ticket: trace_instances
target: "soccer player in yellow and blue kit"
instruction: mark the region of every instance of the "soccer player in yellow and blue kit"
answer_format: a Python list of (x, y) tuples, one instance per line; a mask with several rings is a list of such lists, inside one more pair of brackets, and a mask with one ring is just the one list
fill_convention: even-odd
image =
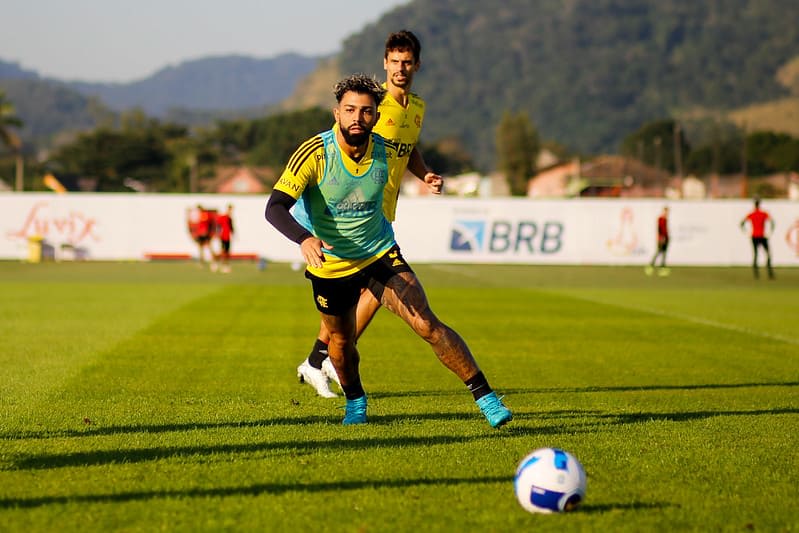
[[(440, 194), (443, 186), (443, 178), (428, 168), (417, 146), (425, 114), (425, 103), (422, 98), (411, 92), (414, 76), (421, 66), (421, 45), (417, 37), (410, 31), (402, 30), (388, 35), (384, 50), (384, 69), (386, 73), (386, 80), (382, 87), (386, 89), (386, 95), (378, 107), (379, 117), (373, 131), (383, 136), (391, 149), (387, 152), (389, 167), (389, 179), (383, 194), (383, 212), (390, 222), (394, 221), (402, 179), (407, 169), (421, 180), (428, 184), (429, 190), (435, 194)], [(328, 332), (322, 323), (316, 340), (309, 355), (296, 369), (299, 380), (312, 386), (320, 396), (330, 398), (338, 396), (330, 390), (329, 380), (339, 381), (337, 375), (327, 356)], [(382, 305), (369, 291), (363, 291), (358, 303), (356, 335), (360, 336)]]
[(383, 196), (388, 178), (388, 161), (393, 148), (372, 131), (378, 116), (377, 107), (385, 91), (367, 76), (353, 75), (336, 84), (335, 127), (304, 142), (294, 153), (270, 196), (266, 210), (266, 219), (287, 237), (297, 243), (308, 266), (305, 275), (311, 281), (315, 303), (330, 337), (328, 352), (346, 398), (344, 425), (367, 423), (367, 398), (360, 379), (356, 329), (356, 307), (362, 291), (366, 288), (385, 306), (404, 320), (416, 333), (430, 344), (440, 361), (465, 383), (491, 426), (498, 427), (512, 419), (511, 413), (493, 391), (462, 338), (436, 317), (416, 276), (401, 256), (391, 226), (383, 212)]

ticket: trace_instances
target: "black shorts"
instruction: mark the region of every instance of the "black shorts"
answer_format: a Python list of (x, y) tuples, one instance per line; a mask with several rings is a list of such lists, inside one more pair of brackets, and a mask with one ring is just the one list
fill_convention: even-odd
[(402, 256), (399, 247), (395, 245), (376, 261), (372, 263), (361, 271), (343, 278), (320, 278), (306, 271), (305, 275), (312, 283), (314, 300), (319, 311), (326, 314), (338, 316), (344, 315), (357, 304), (362, 290), (369, 289), (379, 301), (382, 296), (385, 286), (391, 278), (402, 272), (413, 272)]
[(230, 245), (231, 241), (229, 240), (220, 240), (221, 246), (221, 251), (224, 253), (229, 253), (230, 249)]
[(752, 242), (753, 246), (756, 250), (758, 246), (764, 247), (763, 248), (768, 251), (768, 239), (765, 237), (752, 237)]

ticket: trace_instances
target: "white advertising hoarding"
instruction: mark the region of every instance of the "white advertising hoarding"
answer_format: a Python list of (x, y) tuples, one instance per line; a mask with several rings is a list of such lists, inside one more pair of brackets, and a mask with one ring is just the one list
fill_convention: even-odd
[[(520, 198), (476, 199), (433, 197), (400, 199), (395, 230), (404, 255), (412, 262), (639, 265), (649, 262), (655, 250), (656, 220), (663, 206), (668, 205), (671, 240), (668, 256), (671, 265), (749, 265), (752, 258), (750, 239), (738, 224), (753, 206), (749, 200), (692, 201), (668, 201), (653, 199), (601, 199), (533, 200)], [(187, 210), (199, 204), (222, 211), (228, 203), (234, 206), (235, 235), (232, 243), (233, 253), (253, 255), (275, 261), (298, 261), (300, 257), (297, 246), (275, 231), (264, 219), (265, 196), (203, 195), (1, 193), (0, 198), (0, 259), (26, 259), (29, 239), (38, 235), (57, 251), (64, 244), (80, 249), (86, 258), (101, 260), (141, 260), (153, 255), (198, 255), (187, 229)], [(765, 200), (762, 207), (772, 215), (777, 225), (770, 241), (774, 266), (799, 266), (799, 202)]]

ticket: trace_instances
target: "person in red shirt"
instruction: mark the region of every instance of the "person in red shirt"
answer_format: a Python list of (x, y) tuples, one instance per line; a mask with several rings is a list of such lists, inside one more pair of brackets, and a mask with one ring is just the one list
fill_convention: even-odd
[[(191, 236), (198, 246), (198, 260), (201, 265), (205, 263), (205, 250), (209, 248), (212, 233), (213, 219), (213, 213), (199, 204), (193, 209), (187, 209), (187, 224), (189, 232)], [(213, 255), (209, 249), (209, 255)]]
[(645, 271), (648, 276), (653, 273), (656, 262), (660, 257), (660, 267), (658, 273), (661, 276), (668, 276), (670, 271), (666, 266), (666, 255), (669, 243), (668, 218), (669, 208), (665, 206), (657, 220), (657, 244), (656, 251)]
[[(754, 210), (748, 214), (739, 224), (743, 230), (748, 221), (751, 228), (751, 237), (753, 249), (753, 270), (755, 279), (759, 278), (758, 261), (758, 248), (762, 247), (766, 254), (766, 264), (769, 278), (774, 279), (774, 272), (772, 268), (770, 252), (768, 242), (768, 237), (774, 230), (775, 225), (774, 221), (767, 212), (760, 209), (760, 199), (754, 199)], [(769, 223), (769, 232), (766, 231), (766, 224)]]
[(233, 207), (232, 204), (228, 204), (226, 212), (216, 215), (216, 225), (217, 231), (220, 241), (221, 248), (219, 256), (217, 258), (221, 265), (221, 273), (228, 273), (231, 271), (229, 262), (230, 258), (231, 239), (234, 232), (234, 228), (232, 216)]

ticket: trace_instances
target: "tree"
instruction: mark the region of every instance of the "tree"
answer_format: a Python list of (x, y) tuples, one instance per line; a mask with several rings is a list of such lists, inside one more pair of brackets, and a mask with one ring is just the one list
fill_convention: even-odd
[(526, 113), (522, 112), (515, 114), (505, 111), (496, 131), (497, 157), (500, 169), (505, 175), (510, 186), (511, 194), (515, 196), (525, 196), (527, 192), (527, 183), (536, 171), (535, 163), (540, 147), (538, 134)]
[(23, 175), (24, 163), (22, 155), (22, 143), (20, 137), (11, 128), (21, 128), (23, 123), (15, 114), (15, 109), (12, 103), (6, 99), (5, 91), (0, 91), (0, 142), (5, 145), (13, 151), (15, 156), (16, 174), (16, 191), (23, 191)]
[(799, 140), (786, 134), (771, 132), (755, 132), (746, 137), (746, 151), (751, 175), (765, 175), (771, 173), (791, 171), (799, 171)]
[(447, 176), (452, 176), (468, 172), (473, 171), (475, 167), (471, 155), (463, 145), (459, 138), (455, 137), (446, 137), (433, 144), (421, 144), (418, 148), (422, 154), (427, 165), (438, 173)]
[(121, 192), (130, 190), (124, 183), (128, 177), (143, 183), (149, 190), (164, 191), (172, 184), (168, 183), (168, 170), (172, 155), (167, 150), (164, 134), (156, 123), (142, 130), (137, 129), (120, 131), (107, 129), (100, 129), (80, 135), (73, 143), (63, 146), (53, 157), (50, 164), (65, 172), (97, 180), (97, 190), (107, 192)]
[(657, 168), (667, 170), (672, 173), (677, 171), (677, 164), (681, 165), (690, 151), (690, 147), (681, 127), (672, 119), (665, 119), (644, 124), (635, 132), (625, 137), (620, 148), (620, 154), (630, 157), (635, 158)]

